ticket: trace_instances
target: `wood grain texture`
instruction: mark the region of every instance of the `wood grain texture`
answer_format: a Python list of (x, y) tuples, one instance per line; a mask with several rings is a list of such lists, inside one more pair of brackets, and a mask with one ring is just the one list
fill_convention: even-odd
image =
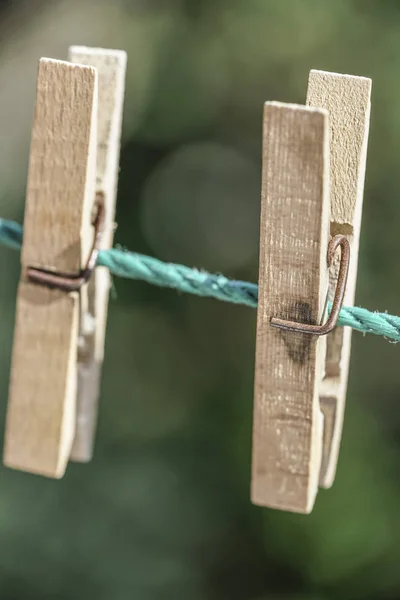
[[(370, 113), (371, 79), (314, 70), (310, 72), (307, 95), (308, 106), (323, 108), (328, 111), (330, 124), (331, 228), (331, 235), (341, 234), (346, 235), (351, 247), (351, 257), (348, 280), (344, 302), (345, 306), (353, 306), (354, 300), (357, 274), (359, 239), (360, 233)], [(351, 328), (335, 328), (327, 340), (326, 375), (323, 381), (321, 391), (321, 408), (325, 415), (324, 426), (324, 443), (320, 485), (324, 487), (330, 487), (334, 480), (342, 432), (351, 348)], [(329, 295), (332, 300), (335, 291), (339, 262), (338, 255), (334, 268), (330, 270)]]
[(4, 462), (7, 466), (52, 477), (61, 477), (64, 473), (71, 449), (75, 429), (79, 296), (45, 288), (26, 281), (25, 270), (28, 265), (77, 274), (86, 261), (92, 241), (90, 217), (94, 196), (96, 153), (97, 75), (93, 68), (43, 58), (39, 64), (35, 113), (32, 134), (25, 214), (21, 280), (18, 291), (9, 398), (6, 422)]
[[(127, 56), (124, 51), (99, 49), (74, 46), (69, 51), (70, 62), (93, 66), (97, 69), (99, 81), (98, 134), (96, 181), (96, 191), (104, 194), (105, 208), (105, 232), (101, 246), (103, 250), (112, 247), (119, 166), (120, 145)], [(109, 294), (111, 280), (108, 269), (100, 267), (96, 269), (89, 287), (88, 305), (83, 310), (79, 343), (77, 413), (76, 431), (70, 459), (81, 462), (88, 462), (92, 457), (97, 418), (97, 414), (103, 358)]]
[(257, 322), (252, 471), (252, 500), (255, 504), (307, 514), (312, 508), (317, 491), (322, 448), (322, 417), (319, 406), (319, 393), (324, 357), (324, 338), (279, 330), (269, 326), (272, 316), (310, 323), (320, 323), (323, 312), (327, 288), (327, 247), (329, 232), (329, 202), (328, 119), (326, 111), (299, 106), (266, 102), (264, 115), (259, 287)]

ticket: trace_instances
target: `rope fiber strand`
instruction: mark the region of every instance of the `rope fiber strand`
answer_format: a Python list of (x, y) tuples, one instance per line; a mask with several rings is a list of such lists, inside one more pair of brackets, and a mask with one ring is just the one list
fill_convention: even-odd
[[(257, 307), (258, 297), (258, 286), (253, 283), (228, 279), (222, 275), (215, 275), (182, 265), (166, 263), (154, 258), (114, 247), (114, 249), (100, 251), (97, 262), (98, 266), (107, 267), (113, 275), (134, 280), (141, 280), (153, 285), (172, 288), (183, 292), (205, 297), (210, 297), (227, 302), (249, 306), (253, 308)], [(360, 307), (342, 307), (338, 322), (339, 326), (348, 326), (363, 333), (370, 333), (383, 336), (393, 341), (400, 341), (400, 317), (390, 315), (386, 313), (372, 312)], [(15, 222), (0, 218), (0, 244), (16, 250), (21, 250), (23, 230), (22, 226)]]

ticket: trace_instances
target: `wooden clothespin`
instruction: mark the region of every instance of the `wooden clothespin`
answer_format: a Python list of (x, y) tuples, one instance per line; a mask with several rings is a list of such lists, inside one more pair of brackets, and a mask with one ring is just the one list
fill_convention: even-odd
[[(252, 500), (255, 504), (304, 513), (312, 511), (319, 484), (327, 488), (333, 481), (340, 442), (350, 351), (350, 331), (333, 330), (326, 355), (326, 333), (333, 329), (343, 298), (352, 304), (354, 297), (370, 102), (370, 79), (312, 71), (310, 75), (307, 107), (275, 103), (265, 104), (264, 126), (259, 295), (257, 327), (252, 480)], [(328, 321), (323, 321), (327, 297), (334, 302)]]
[[(112, 248), (119, 165), (120, 142), (125, 85), (125, 78), (127, 57), (125, 51), (109, 50), (74, 46), (69, 49), (69, 60), (74, 63), (95, 67), (98, 74), (98, 97), (96, 183), (96, 193), (104, 203), (104, 231), (100, 244), (100, 249)], [(89, 303), (87, 309), (83, 314), (79, 344), (78, 361), (78, 385), (76, 430), (70, 459), (79, 462), (88, 462), (92, 457), (97, 419), (97, 410), (99, 397), (102, 365), (104, 358), (104, 346), (109, 294), (111, 283), (108, 268), (97, 267), (89, 284)]]
[[(331, 207), (330, 230), (332, 236), (339, 234), (346, 236), (351, 248), (349, 272), (344, 299), (345, 306), (352, 306), (354, 302), (357, 274), (359, 245), (370, 116), (371, 80), (367, 78), (312, 70), (309, 77), (307, 96), (307, 105), (315, 107), (325, 108), (329, 113), (330, 135), (330, 203)], [(320, 391), (320, 404), (324, 417), (324, 435), (320, 482), (321, 487), (328, 488), (332, 485), (335, 475), (342, 431), (350, 357), (352, 328), (335, 328), (327, 339), (327, 352), (325, 364), (325, 372)], [(330, 270), (329, 297), (333, 297), (337, 279), (338, 261)]]
[(118, 164), (119, 142), (126, 56), (123, 52), (78, 48), (70, 48), (71, 63), (42, 58), (39, 64), (35, 114), (32, 134), (21, 259), (22, 267), (17, 299), (16, 319), (4, 448), (4, 463), (9, 467), (53, 477), (62, 477), (74, 444), (73, 460), (88, 460), (94, 430), (95, 410), (103, 351), (109, 282), (107, 274), (97, 272), (91, 277), (98, 250), (109, 247), (112, 242)]

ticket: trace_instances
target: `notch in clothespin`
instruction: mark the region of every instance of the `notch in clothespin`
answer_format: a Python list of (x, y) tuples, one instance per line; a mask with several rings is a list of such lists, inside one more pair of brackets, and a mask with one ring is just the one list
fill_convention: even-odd
[[(306, 106), (266, 102), (264, 114), (263, 157), (259, 292), (257, 327), (252, 470), (252, 500), (255, 504), (307, 514), (312, 510), (319, 485), (329, 487), (333, 481), (340, 442), (350, 353), (350, 331), (334, 329), (343, 299), (350, 305), (354, 298), (370, 107), (370, 79), (311, 71)], [(325, 321), (327, 298), (333, 302), (329, 318)]]
[(17, 297), (16, 318), (4, 447), (4, 463), (10, 467), (51, 477), (61, 477), (70, 458), (85, 461), (90, 459), (104, 342), (109, 284), (108, 275), (98, 269), (93, 273), (98, 251), (112, 244), (126, 56), (124, 52), (72, 47), (69, 62), (42, 58), (39, 63), (35, 113), (32, 133), (21, 260), (22, 268)]

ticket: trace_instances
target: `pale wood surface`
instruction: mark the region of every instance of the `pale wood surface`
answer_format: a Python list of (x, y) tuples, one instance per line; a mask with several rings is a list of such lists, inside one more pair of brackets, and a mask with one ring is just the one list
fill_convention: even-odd
[(329, 149), (327, 113), (323, 110), (278, 103), (266, 103), (264, 112), (261, 227), (260, 238), (259, 299), (257, 318), (256, 359), (252, 466), (252, 501), (256, 504), (291, 511), (308, 513), (312, 508), (317, 490), (322, 448), (322, 416), (319, 406), (319, 391), (324, 359), (324, 338), (279, 330), (270, 326), (270, 319), (274, 316), (309, 323), (319, 323), (322, 316), (327, 288), (327, 246), (329, 234)]
[(75, 428), (79, 299), (77, 294), (69, 294), (29, 283), (25, 276), (26, 266), (33, 266), (75, 273), (85, 264), (92, 241), (90, 214), (93, 205), (96, 156), (97, 75), (95, 69), (43, 58), (39, 64), (35, 114), (32, 135), (25, 213), (21, 279), (18, 291), (9, 398), (6, 422), (4, 462), (7, 466), (52, 477), (61, 477), (64, 473), (71, 449)]
[[(354, 302), (357, 272), (359, 241), (361, 222), (370, 112), (371, 80), (367, 78), (312, 70), (308, 82), (307, 102), (309, 106), (323, 108), (328, 111), (330, 127), (331, 223), (331, 235), (345, 234), (351, 246), (351, 256), (348, 280), (344, 302), (345, 306), (352, 306)], [(325, 415), (323, 456), (320, 480), (320, 486), (328, 487), (332, 485), (335, 475), (342, 431), (351, 347), (351, 328), (336, 328), (328, 338), (327, 342), (326, 375), (323, 381), (321, 391), (321, 408)], [(340, 252), (334, 267), (330, 272), (329, 294), (332, 300), (336, 285)]]
[[(98, 135), (96, 182), (96, 192), (104, 193), (106, 223), (104, 236), (101, 245), (102, 249), (111, 248), (113, 241), (115, 210), (119, 165), (120, 143), (127, 57), (125, 51), (100, 49), (74, 46), (69, 51), (70, 62), (93, 66), (97, 69), (99, 80)], [(111, 281), (108, 269), (97, 267), (89, 287), (89, 303), (82, 317), (79, 346), (77, 411), (77, 421), (75, 438), (70, 459), (81, 462), (88, 462), (92, 457), (97, 417), (97, 409), (100, 390), (101, 370), (104, 354), (104, 346), (110, 285)]]

